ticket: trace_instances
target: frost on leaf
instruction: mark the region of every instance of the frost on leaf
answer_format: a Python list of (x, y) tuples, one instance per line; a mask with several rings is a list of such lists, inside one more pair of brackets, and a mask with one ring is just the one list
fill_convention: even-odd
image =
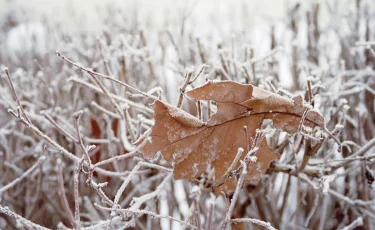
[[(160, 151), (166, 160), (174, 164), (174, 179), (182, 179), (195, 180), (211, 166), (214, 170), (216, 180), (222, 177), (235, 159), (238, 148), (247, 148), (249, 139), (254, 137), (257, 129), (261, 129), (263, 120), (271, 119), (275, 128), (291, 133), (297, 132), (303, 116), (303, 125), (311, 127), (324, 127), (324, 118), (316, 110), (308, 111), (309, 105), (305, 104), (301, 96), (296, 97), (292, 100), (251, 85), (240, 84), (230, 81), (222, 81), (218, 82), (209, 82), (186, 93), (188, 97), (198, 100), (214, 100), (217, 105), (217, 112), (206, 123), (182, 110), (158, 100), (153, 103), (155, 123), (151, 130), (143, 135), (135, 144), (140, 144), (149, 135), (153, 142), (142, 145), (141, 150), (145, 158), (152, 158), (156, 152)], [(258, 180), (268, 168), (270, 163), (279, 157), (267, 145), (265, 137), (260, 145), (256, 155), (257, 161), (249, 163), (246, 181)], [(235, 178), (229, 178), (220, 186), (215, 188), (215, 192), (230, 192), (234, 190), (236, 185)], [(247, 136), (243, 129), (247, 125)]]

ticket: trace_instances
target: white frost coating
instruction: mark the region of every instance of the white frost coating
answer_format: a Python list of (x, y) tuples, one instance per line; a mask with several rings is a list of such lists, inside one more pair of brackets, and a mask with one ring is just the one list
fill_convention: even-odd
[[(181, 224), (176, 221), (172, 221), (171, 225), (172, 223), (171, 229), (181, 230), (183, 229), (181, 225)], [(173, 213), (173, 218), (178, 219), (180, 219), (180, 215), (178, 211), (178, 210), (175, 209)]]
[(167, 140), (169, 141), (173, 141), (178, 139), (178, 134), (174, 131), (177, 129), (177, 125), (176, 124), (172, 125), (171, 125), (167, 123), (164, 123), (166, 124), (162, 124), (164, 125), (164, 129), (167, 130), (168, 130), (167, 135)]
[(173, 159), (175, 163), (178, 163), (182, 161), (187, 157), (189, 156), (192, 151), (192, 149), (184, 148), (186, 149), (181, 149), (173, 153)]
[[(274, 191), (281, 191), (283, 184), (284, 180), (283, 176), (288, 177), (288, 175), (286, 174), (276, 174), (276, 176), (273, 187)], [(279, 209), (282, 205), (283, 199), (279, 199), (277, 202), (277, 206)]]
[[(168, 101), (172, 104), (177, 104), (178, 92), (179, 83), (177, 81), (177, 79), (174, 72), (170, 68), (166, 68), (165, 73), (165, 83), (167, 90), (167, 95)], [(170, 57), (174, 51), (169, 49), (167, 53), (167, 58), (166, 62), (170, 61), (168, 60), (173, 60), (173, 57)]]
[(348, 110), (350, 109), (350, 106), (346, 104), (346, 105), (343, 106), (343, 109)]
[(257, 162), (257, 157), (255, 156), (250, 156), (249, 158), (250, 162), (255, 162), (253, 163)]
[(327, 194), (327, 193), (329, 189), (329, 184), (334, 181), (337, 176), (336, 174), (331, 174), (333, 175), (323, 176), (322, 181), (323, 179), (323, 193), (326, 194)]
[(124, 120), (120, 120), (120, 138), (124, 148), (128, 151), (130, 152), (131, 151), (135, 149), (135, 146), (132, 145), (128, 140), (128, 139), (126, 135), (127, 130), (126, 129), (126, 125)]
[(196, 176), (199, 170), (198, 169), (198, 164), (196, 163), (194, 163), (192, 168), (194, 172), (194, 176)]
[(6, 39), (6, 50), (8, 53), (9, 57), (15, 61), (21, 56), (29, 54), (30, 56), (37, 55), (44, 55), (47, 51), (47, 31), (45, 27), (40, 23), (22, 23), (11, 29), (8, 33)]
[(16, 226), (20, 228), (27, 226), (31, 229), (46, 230), (48, 230), (49, 229), (34, 223), (26, 219), (14, 212), (9, 209), (9, 207), (5, 206), (4, 207), (0, 205), (0, 213), (2, 213), (10, 217), (11, 218), (16, 220)]
[(184, 217), (184, 218), (188, 216), (189, 214), (189, 206), (186, 199), (186, 193), (183, 182), (182, 180), (178, 180), (173, 182), (174, 184), (174, 196), (175, 196), (178, 203), (179, 210)]
[(310, 133), (314, 130), (312, 128), (308, 126), (302, 125), (303, 130), (309, 133)]
[(178, 109), (174, 110), (170, 110), (169, 112), (172, 117), (181, 117), (188, 118), (192, 118), (192, 116), (187, 114), (186, 112), (182, 110), (177, 110)]
[[(160, 203), (159, 208), (160, 215), (167, 216), (169, 215), (169, 213), (168, 196), (167, 191), (163, 190), (160, 195), (159, 202)], [(168, 219), (164, 218), (160, 219), (160, 224), (162, 229), (170, 229), (170, 222)]]
[(304, 101), (303, 101), (302, 105), (307, 108), (310, 110), (308, 111), (312, 111), (316, 108), (312, 107), (312, 105)]
[(196, 185), (195, 185), (191, 188), (190, 193), (195, 193), (200, 191), (200, 188)]
[(320, 114), (318, 115), (323, 117), (323, 115), (321, 113), (319, 109), (315, 108), (308, 108), (310, 109), (309, 112), (314, 112)]
[(313, 136), (318, 139), (319, 139), (326, 135), (325, 131), (324, 133), (323, 130), (319, 129), (315, 129), (314, 127), (314, 135)]
[(205, 206), (208, 208), (211, 206), (216, 204), (216, 196), (212, 193), (210, 193), (211, 197), (210, 199), (205, 199)]
[(344, 127), (344, 125), (340, 124), (336, 124), (335, 127), (337, 129), (343, 129)]
[(359, 104), (356, 108), (355, 110), (360, 113), (360, 116), (363, 116), (368, 113), (368, 111), (364, 104)]
[(86, 146), (86, 148), (87, 152), (91, 152), (92, 150), (96, 148), (96, 145), (90, 145)]
[(122, 103), (120, 106), (121, 109), (125, 110), (130, 108), (129, 104), (127, 103)]
[(208, 155), (210, 160), (213, 160), (218, 157), (216, 153), (216, 145), (218, 145), (220, 141), (220, 139), (216, 137), (214, 137), (212, 142), (211, 143), (208, 147)]

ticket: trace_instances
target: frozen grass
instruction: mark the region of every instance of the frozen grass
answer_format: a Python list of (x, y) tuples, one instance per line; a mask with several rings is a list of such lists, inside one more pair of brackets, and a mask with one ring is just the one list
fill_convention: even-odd
[[(230, 12), (209, 22), (213, 26), (194, 27), (200, 22), (196, 12), (183, 11), (177, 23), (170, 23), (157, 27), (139, 26), (134, 14), (123, 14), (121, 10), (109, 7), (99, 11), (105, 16), (100, 31), (68, 31), (51, 19), (30, 23), (22, 8), (7, 8), (0, 23), (0, 229), (57, 229), (228, 229), (353, 229), (359, 226), (370, 230), (374, 224), (375, 210), (373, 183), (375, 148), (375, 41), (375, 8), (369, 1), (348, 1), (348, 8), (341, 13), (336, 11), (331, 1), (312, 2), (289, 6), (285, 17), (260, 26), (250, 26), (245, 14), (236, 17), (235, 26), (230, 19)], [(149, 105), (156, 97), (169, 102), (205, 120), (215, 111), (215, 105), (210, 103), (196, 103), (184, 97), (183, 92), (208, 80), (228, 80), (252, 84), (289, 97), (300, 94), (316, 109), (324, 115), (330, 135), (314, 130), (290, 136), (278, 131), (268, 132), (267, 139), (271, 147), (281, 155), (261, 180), (241, 189), (246, 166), (228, 171), (238, 171), (238, 186), (235, 192), (217, 197), (205, 187), (210, 177), (209, 172), (196, 184), (171, 179), (172, 166), (158, 154), (155, 159), (145, 160), (132, 143), (152, 126), (154, 120)], [(10, 46), (8, 38), (17, 28), (24, 35), (28, 27), (31, 31), (16, 48)], [(207, 15), (218, 15), (207, 9)], [(71, 19), (79, 24), (75, 14)]]

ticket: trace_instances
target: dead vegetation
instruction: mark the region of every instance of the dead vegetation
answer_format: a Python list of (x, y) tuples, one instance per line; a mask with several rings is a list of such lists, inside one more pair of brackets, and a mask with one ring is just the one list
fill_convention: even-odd
[[(6, 35), (18, 22), (11, 17), (4, 18), (1, 25), (0, 46), (4, 52), (0, 52), (1, 75), (0, 88), (0, 228), (5, 229), (218, 229), (336, 229), (373, 228), (375, 215), (373, 182), (375, 150), (375, 41), (375, 10), (369, 1), (352, 1), (345, 14), (336, 12), (329, 1), (306, 3), (305, 10), (300, 4), (289, 6), (288, 16), (280, 23), (270, 24), (268, 51), (264, 53), (253, 43), (250, 32), (243, 31), (236, 36), (221, 34), (223, 43), (213, 45), (210, 35), (197, 37), (189, 30), (189, 16), (184, 14), (181, 27), (159, 31), (139, 29), (117, 11), (108, 11), (107, 26), (98, 39), (90, 33), (68, 34), (52, 23), (41, 23), (46, 35), (45, 54), (35, 50), (11, 55), (6, 47)], [(163, 135), (173, 139), (192, 137), (199, 140), (163, 151)], [(215, 143), (215, 139), (201, 134), (225, 123), (236, 124), (227, 130), (217, 129), (217, 137), (230, 135), (230, 141)], [(228, 89), (229, 101), (223, 88), (206, 91), (205, 87), (218, 86), (223, 84), (234, 84)], [(192, 154), (176, 153), (198, 145), (203, 139), (205, 144)], [(204, 147), (212, 147), (213, 159), (201, 157)], [(150, 129), (159, 125), (158, 118), (171, 120), (162, 124), (165, 128)], [(252, 116), (253, 111), (267, 113), (267, 117)], [(281, 88), (289, 76), (292, 80), (287, 89)], [(211, 164), (219, 151), (223, 160)], [(256, 170), (256, 163), (263, 163), (261, 173)], [(276, 115), (285, 111), (299, 116)], [(181, 126), (177, 134), (172, 130), (176, 124)], [(245, 122), (232, 122), (243, 115)], [(230, 190), (222, 185), (230, 180)], [(173, 180), (173, 173), (176, 178), (186, 178), (192, 180)], [(272, 156), (263, 161), (265, 152)], [(151, 106), (154, 101), (155, 115)], [(254, 126), (254, 117), (259, 121)], [(195, 156), (190, 162), (188, 156)]]

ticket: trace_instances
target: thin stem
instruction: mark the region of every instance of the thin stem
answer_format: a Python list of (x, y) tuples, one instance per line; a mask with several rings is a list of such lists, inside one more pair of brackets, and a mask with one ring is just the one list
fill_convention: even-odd
[(344, 230), (351, 230), (363, 225), (364, 224), (363, 219), (362, 217), (358, 217), (357, 219), (352, 222), (352, 223), (347, 226), (341, 229)]
[(64, 56), (58, 51), (56, 51), (57, 55), (63, 59), (65, 61), (88, 73), (88, 74), (97, 76), (102, 77), (109, 80), (113, 81), (126, 87), (136, 92), (141, 94), (154, 100), (158, 100), (158, 98), (152, 95), (150, 95), (142, 91), (137, 89), (134, 87), (129, 85), (110, 76), (106, 75), (93, 71), (78, 64), (72, 61)]
[(26, 227), (28, 227), (27, 229), (31, 227), (32, 227), (38, 230), (50, 230), (50, 229), (39, 225), (32, 222), (26, 219), (14, 212), (9, 209), (8, 207), (0, 205), (0, 213), (2, 213), (20, 222)]
[[(118, 190), (115, 196), (111, 210), (113, 211), (110, 213), (114, 214), (117, 209), (118, 211), (118, 205), (120, 198), (128, 184), (129, 184), (132, 177), (140, 168), (140, 167), (144, 166), (156, 169), (170, 173), (172, 170), (169, 169), (159, 165), (149, 163), (141, 161), (133, 168), (133, 169), (124, 181)], [(109, 225), (106, 227), (110, 227), (110, 223), (112, 222), (109, 222)]]
[[(149, 72), (150, 70), (150, 75), (151, 79), (156, 79), (156, 77), (153, 65), (150, 59), (146, 62), (148, 62)], [(141, 31), (140, 34), (140, 39), (141, 39), (144, 46), (147, 47), (147, 41), (146, 39), (143, 31)], [(148, 57), (150, 54), (149, 50), (147, 48), (146, 53)]]
[(197, 37), (196, 40), (199, 52), (199, 53), (202, 63), (206, 63), (206, 59), (204, 50), (202, 45), (200, 41), (200, 38)]
[(200, 100), (198, 100), (197, 103), (197, 112), (198, 110), (197, 116), (199, 120), (202, 120), (202, 104)]
[(361, 42), (359, 41), (354, 44), (357, 46), (371, 46), (375, 45), (375, 41), (365, 41)]
[(177, 108), (181, 108), (185, 92), (187, 86), (188, 86), (193, 73), (193, 71), (189, 69), (188, 69), (185, 76), (185, 80), (183, 84), (180, 88), (180, 94), (178, 99)]
[(138, 145), (134, 150), (126, 154), (121, 155), (112, 157), (105, 160), (101, 161), (97, 163), (93, 166), (93, 169), (100, 166), (116, 161), (118, 161), (126, 159), (137, 155), (139, 151), (146, 143), (150, 141), (150, 139), (146, 138), (143, 142)]
[(308, 89), (308, 100), (309, 104), (313, 106), (314, 108), (313, 94), (312, 89), (312, 85), (311, 80), (309, 80), (307, 81)]
[(81, 116), (83, 113), (82, 109), (81, 111), (76, 112), (73, 116), (74, 118), (77, 137), (77, 144), (79, 144), (84, 154), (85, 159), (90, 169), (91, 167), (91, 161), (87, 148), (85, 147), (83, 142), (81, 133), (79, 127), (80, 120)]
[(109, 76), (113, 75), (112, 74), (112, 72), (109, 66), (109, 62), (106, 58), (104, 54), (103, 48), (102, 46), (102, 42), (98, 37), (97, 41), (99, 48), (100, 52), (104, 65), (106, 71)]
[(81, 229), (80, 217), (79, 200), (79, 187), (78, 189), (79, 183), (79, 177), (80, 173), (84, 160), (84, 158), (82, 158), (78, 163), (74, 171), (74, 191), (75, 209), (75, 221), (76, 229), (79, 230)]
[(1, 197), (3, 193), (13, 187), (19, 183), (25, 178), (27, 177), (46, 160), (46, 158), (45, 156), (41, 156), (35, 164), (26, 171), (19, 177), (14, 180), (10, 183), (1, 188), (0, 189), (0, 197)]
[(244, 181), (247, 174), (247, 166), (245, 162), (242, 162), (242, 172), (238, 181), (237, 184), (234, 194), (229, 207), (226, 214), (224, 222), (222, 228), (222, 230), (226, 230), (230, 225), (230, 223), (234, 209), (235, 206), (241, 189)]
[(283, 196), (283, 201), (280, 211), (280, 215), (279, 215), (280, 217), (279, 222), (282, 222), (282, 219), (286, 205), (289, 198), (290, 191), (291, 187), (291, 177), (292, 177), (291, 175), (287, 175), (288, 177), (286, 186), (284, 195)]
[[(133, 107), (137, 108), (148, 113), (153, 113), (153, 110), (138, 103), (136, 103), (130, 100), (119, 96), (114, 94), (109, 93), (109, 96), (113, 98), (118, 101), (126, 103)], [(101, 89), (93, 84), (87, 82), (83, 80), (76, 77), (71, 77), (70, 76), (69, 81), (72, 81), (81, 85), (83, 85), (93, 90), (98, 93), (103, 94), (105, 94)]]
[(172, 179), (173, 175), (173, 173), (169, 173), (168, 175), (164, 177), (163, 181), (157, 186), (155, 190), (140, 197), (133, 197), (131, 207), (128, 209), (133, 210), (135, 210), (140, 208), (143, 204), (152, 199), (160, 195), (161, 190), (164, 189), (165, 185)]
[(233, 170), (235, 166), (236, 166), (240, 159), (244, 150), (243, 148), (239, 148), (237, 152), (236, 156), (229, 168), (228, 167), (226, 171), (220, 179), (216, 180), (214, 184), (211, 187), (212, 190), (216, 188), (222, 184), (223, 184), (225, 180), (229, 177)]
[[(371, 150), (374, 145), (375, 147), (375, 137), (372, 139), (359, 149), (358, 151), (351, 155), (350, 156), (349, 158), (353, 158), (353, 159), (360, 156), (364, 155), (367, 151)], [(349, 165), (351, 161), (345, 161), (333, 167), (336, 169), (340, 168), (341, 167), (345, 167)], [(359, 159), (361, 158), (356, 158)]]
[(79, 142), (77, 138), (76, 138), (71, 134), (63, 128), (48, 114), (44, 112), (41, 112), (44, 117), (56, 128), (65, 135), (76, 143), (78, 143)]
[[(67, 150), (55, 141), (51, 139), (51, 138), (25, 119), (21, 117), (19, 120), (22, 123), (32, 130), (33, 133), (39, 137), (43, 139), (59, 150), (55, 152), (58, 153), (64, 156), (66, 156), (70, 159), (75, 162), (77, 162), (81, 159), (72, 153)], [(102, 175), (113, 176), (118, 176), (118, 174), (110, 171), (105, 170), (101, 168), (95, 168), (94, 171), (95, 171), (102, 174)], [(18, 118), (17, 114), (11, 109), (8, 109), (8, 112), (17, 118)], [(87, 166), (87, 162), (84, 162), (85, 166)]]
[(198, 189), (192, 189), (191, 194), (191, 195), (193, 199), (194, 211), (196, 223), (197, 229), (200, 230), (202, 229), (200, 215), (199, 201), (201, 193), (201, 191), (199, 187), (194, 187)]
[[(176, 219), (170, 216), (162, 215), (157, 214), (153, 212), (145, 210), (140, 210), (122, 209), (116, 209), (116, 212), (118, 212), (126, 214), (133, 214), (144, 215), (148, 215), (154, 218), (163, 218), (178, 222), (179, 223), (187, 226), (191, 228), (196, 229), (197, 227), (191, 224), (181, 220)], [(111, 211), (111, 208), (104, 207), (99, 205), (95, 203), (95, 207), (101, 209), (109, 211)]]
[(209, 214), (207, 222), (208, 222), (207, 226), (207, 230), (211, 230), (212, 229), (212, 225), (214, 220), (212, 219), (214, 219), (215, 203), (215, 198), (216, 198), (214, 194), (212, 193), (210, 193), (211, 197), (209, 201)]
[(91, 105), (94, 107), (106, 114), (112, 117), (117, 119), (121, 119), (121, 116), (108, 110), (103, 107), (99, 105), (94, 101), (93, 102), (92, 100)]
[(203, 64), (199, 72), (198, 73), (188, 84), (192, 84), (193, 82), (197, 80), (198, 77), (202, 74), (205, 69), (207, 65), (205, 64)]
[(256, 64), (260, 62), (264, 61), (269, 58), (273, 56), (277, 53), (282, 50), (282, 47), (277, 47), (272, 50), (266, 55), (260, 58), (252, 58), (251, 61), (252, 64)]
[(234, 223), (251, 223), (264, 227), (269, 230), (278, 230), (272, 226), (269, 222), (265, 222), (258, 219), (252, 218), (238, 218), (236, 219), (232, 219), (231, 222)]
[(321, 195), (317, 194), (316, 193), (315, 198), (313, 204), (312, 208), (311, 206), (309, 212), (304, 224), (305, 227), (308, 227), (309, 224), (311, 219), (313, 216), (315, 212), (319, 202), (319, 196)]
[(297, 173), (303, 171), (308, 164), (309, 161), (312, 156), (316, 154), (316, 153), (320, 148), (326, 141), (325, 140), (319, 143), (318, 143), (312, 148), (308, 147), (311, 145), (311, 141), (308, 139), (306, 139), (306, 143), (310, 143), (308, 144), (306, 144), (305, 151), (302, 161), (301, 165), (298, 168), (295, 173)]
[(6, 68), (5, 71), (9, 81), (11, 90), (15, 99), (16, 102), (18, 106), (25, 118), (29, 123), (32, 123), (30, 119), (23, 108), (23, 106), (22, 106), (18, 96), (14, 88), (12, 81), (10, 77), (10, 75), (8, 71), (8, 68)]
[(132, 125), (130, 116), (128, 110), (128, 105), (126, 109), (125, 107), (124, 116), (124, 118), (129, 131), (131, 137), (133, 141), (134, 143), (137, 139), (134, 131), (134, 127)]
[(68, 215), (68, 217), (71, 223), (72, 227), (77, 228), (77, 227), (73, 213), (72, 213), (70, 208), (68, 202), (65, 192), (64, 182), (63, 177), (63, 172), (61, 159), (59, 158), (57, 161), (57, 176), (59, 192), (58, 193), (59, 197), (60, 197), (63, 208)]

